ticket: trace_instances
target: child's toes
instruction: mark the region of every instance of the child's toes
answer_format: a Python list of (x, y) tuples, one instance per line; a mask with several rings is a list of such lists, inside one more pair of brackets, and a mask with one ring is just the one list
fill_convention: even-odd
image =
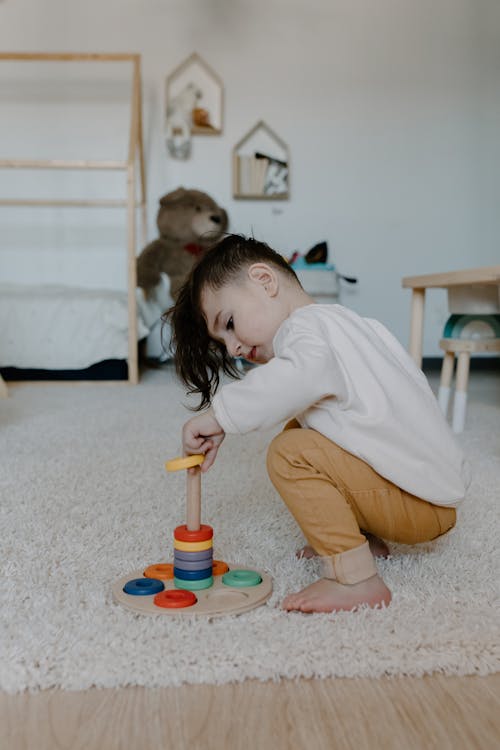
[(282, 605), (282, 609), (289, 610), (294, 610), (299, 609), (300, 605), (299, 594), (291, 594), (284, 598)]

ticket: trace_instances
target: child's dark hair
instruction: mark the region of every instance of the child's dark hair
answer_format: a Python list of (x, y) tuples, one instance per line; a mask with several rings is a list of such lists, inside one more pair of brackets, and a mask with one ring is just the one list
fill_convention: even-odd
[(201, 401), (197, 409), (199, 410), (209, 405), (218, 387), (220, 380), (220, 371), (233, 377), (239, 377), (234, 361), (228, 354), (224, 345), (209, 336), (207, 325), (201, 309), (201, 292), (207, 286), (215, 290), (238, 278), (244, 269), (254, 263), (263, 262), (278, 268), (299, 284), (296, 274), (283, 256), (273, 250), (265, 243), (239, 235), (229, 234), (205, 253), (193, 269), (178, 295), (175, 305), (164, 316), (165, 321), (169, 320), (172, 328), (171, 347), (174, 354), (176, 370), (178, 375), (188, 388), (188, 394), (201, 394)]

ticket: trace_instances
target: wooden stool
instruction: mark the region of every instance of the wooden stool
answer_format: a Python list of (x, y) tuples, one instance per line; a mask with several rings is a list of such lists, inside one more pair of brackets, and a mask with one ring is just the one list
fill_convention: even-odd
[(446, 416), (447, 414), (453, 374), (455, 353), (457, 354), (457, 361), (456, 382), (452, 420), (452, 428), (455, 433), (460, 433), (464, 430), (467, 399), (467, 388), (471, 353), (482, 352), (500, 352), (500, 338), (465, 339), (442, 338), (439, 343), (440, 348), (445, 352), (443, 360), (438, 397), (438, 401), (441, 409)]

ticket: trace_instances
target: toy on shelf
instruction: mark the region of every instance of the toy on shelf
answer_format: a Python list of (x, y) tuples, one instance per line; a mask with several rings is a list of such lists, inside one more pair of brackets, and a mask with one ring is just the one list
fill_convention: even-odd
[(328, 261), (328, 244), (325, 240), (316, 244), (303, 256), (299, 251), (294, 251), (288, 261), (298, 278), (305, 291), (313, 297), (316, 302), (330, 304), (338, 300), (340, 296), (340, 280), (352, 285), (357, 284), (357, 278), (340, 274), (333, 263)]
[(145, 614), (206, 615), (213, 617), (228, 614), (239, 614), (265, 603), (272, 593), (272, 579), (266, 573), (219, 560), (213, 560), (213, 528), (201, 522), (201, 465), (204, 460), (204, 455), (194, 455), (166, 461), (166, 471), (187, 470), (186, 503), (186, 524), (178, 526), (174, 531), (174, 563), (158, 563), (147, 566), (144, 570), (133, 572), (115, 582), (112, 589), (113, 597), (116, 602), (133, 611)]

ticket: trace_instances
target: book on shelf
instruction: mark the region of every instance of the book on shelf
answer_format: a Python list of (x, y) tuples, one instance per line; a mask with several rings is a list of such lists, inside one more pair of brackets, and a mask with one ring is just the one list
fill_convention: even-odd
[(238, 158), (239, 184), (239, 192), (243, 195), (264, 195), (264, 187), (266, 182), (269, 165), (269, 160), (266, 158), (257, 158), (251, 155), (240, 155)]
[(241, 195), (251, 194), (251, 161), (254, 157), (243, 155), (238, 155), (238, 165), (239, 181), (238, 188)]

